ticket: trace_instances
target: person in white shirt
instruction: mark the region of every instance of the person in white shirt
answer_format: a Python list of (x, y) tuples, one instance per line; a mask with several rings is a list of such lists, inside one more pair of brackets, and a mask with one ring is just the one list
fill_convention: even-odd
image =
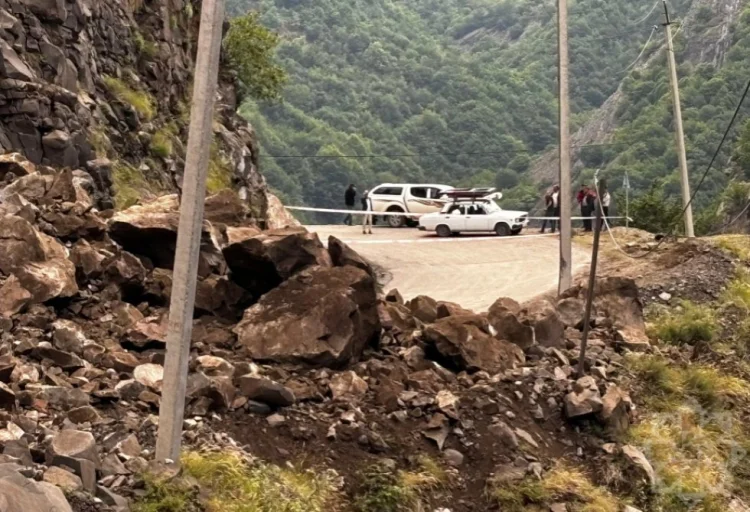
[[(560, 214), (560, 199), (559, 186), (555, 185), (550, 193), (546, 194), (545, 199), (546, 210), (544, 215), (547, 217), (555, 217), (559, 218)], [(557, 219), (553, 220), (549, 220), (551, 227), (551, 232), (555, 234), (557, 226)], [(542, 226), (541, 233), (544, 233), (547, 225), (548, 220), (544, 220)]]
[[(372, 234), (372, 214), (363, 214), (363, 234)], [(372, 207), (373, 207), (371, 198), (369, 196), (369, 190), (367, 190), (363, 193), (362, 200), (363, 211), (372, 211)]]

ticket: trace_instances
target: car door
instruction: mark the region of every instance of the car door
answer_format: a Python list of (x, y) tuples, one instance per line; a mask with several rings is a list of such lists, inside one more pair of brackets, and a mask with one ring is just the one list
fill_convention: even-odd
[(459, 205), (453, 205), (445, 211), (438, 213), (434, 227), (435, 228), (440, 225), (448, 225), (453, 232), (460, 232), (465, 226), (465, 211), (463, 206)]
[(490, 226), (489, 226), (491, 219), (484, 207), (481, 205), (473, 205), (467, 208), (467, 213), (465, 217), (465, 231), (490, 231)]
[(405, 200), (409, 212), (421, 214), (434, 212), (437, 209), (433, 206), (431, 206), (431, 201), (429, 198), (430, 188), (423, 186), (407, 187)]

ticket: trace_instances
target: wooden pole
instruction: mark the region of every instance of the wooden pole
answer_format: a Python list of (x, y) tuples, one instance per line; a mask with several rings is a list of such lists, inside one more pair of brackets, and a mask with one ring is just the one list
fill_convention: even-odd
[(194, 79), (194, 89), (180, 212), (171, 297), (167, 338), (167, 346), (156, 449), (156, 459), (161, 462), (179, 463), (194, 308), (201, 234), (203, 221), (206, 181), (212, 132), (213, 111), (217, 84), (224, 15), (224, 0), (203, 0)]
[(681, 107), (678, 77), (671, 31), (671, 22), (667, 5), (666, 0), (663, 0), (665, 16), (665, 23), (664, 23), (667, 47), (667, 57), (669, 65), (670, 76), (676, 136), (678, 159), (680, 170), (682, 197), (684, 210), (685, 233), (688, 238), (695, 238), (694, 230), (690, 188), (686, 154), (685, 140)]
[(568, 17), (567, 0), (558, 0), (558, 25), (559, 39), (558, 43), (559, 63), (559, 156), (560, 163), (559, 178), (560, 188), (558, 202), (560, 213), (560, 234), (559, 293), (561, 294), (572, 286), (572, 262), (571, 185), (571, 163), (569, 123), (570, 110), (569, 103), (569, 66), (568, 43)]
[(580, 351), (577, 373), (579, 378), (585, 376), (585, 359), (591, 320), (591, 314), (595, 290), (601, 227), (602, 221), (602, 209), (601, 200), (605, 187), (597, 183), (596, 211), (592, 255), (584, 318), (584, 327)]

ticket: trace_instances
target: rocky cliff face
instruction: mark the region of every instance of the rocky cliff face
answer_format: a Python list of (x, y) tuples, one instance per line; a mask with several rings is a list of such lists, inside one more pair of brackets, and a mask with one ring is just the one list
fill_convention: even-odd
[[(181, 182), (199, 18), (200, 1), (187, 0), (0, 0), (0, 145), (3, 150), (23, 153), (32, 163), (71, 168), (93, 188), (99, 207), (126, 206), (142, 199), (179, 188)], [(236, 99), (230, 76), (222, 76), (215, 120), (208, 184), (209, 193), (230, 187), (238, 190), (257, 219), (265, 219), (269, 200), (264, 179), (257, 170), (257, 146), (252, 128), (235, 115)]]

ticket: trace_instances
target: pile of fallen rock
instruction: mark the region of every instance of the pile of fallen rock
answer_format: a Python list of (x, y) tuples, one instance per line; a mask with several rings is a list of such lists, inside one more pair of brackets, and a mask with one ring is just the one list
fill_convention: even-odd
[[(524, 306), (503, 297), (487, 313), (477, 314), (454, 304), (419, 296), (407, 302), (395, 291), (379, 297), (372, 266), (335, 237), (325, 247), (316, 235), (297, 227), (262, 232), (237, 194), (228, 191), (207, 198), (203, 225), (186, 409), (185, 440), (192, 445), (237, 444), (217, 427), (225, 414), (261, 414), (270, 429), (284, 425), (303, 437), (317, 436), (310, 423), (321, 423), (327, 440), (354, 439), (362, 448), (376, 453), (388, 451), (387, 426), (411, 423), (455, 465), (462, 464), (465, 449), (482, 443), (504, 447), (495, 453), (500, 473), (526, 462), (531, 472), (541, 471), (537, 457), (523, 450), (559, 443), (554, 418), (593, 418), (618, 432), (628, 425), (631, 403), (616, 383), (622, 367), (622, 350), (648, 350), (642, 310), (633, 281), (610, 278), (599, 283), (586, 362), (588, 376), (576, 380), (575, 372), (583, 325), (584, 288), (574, 288), (559, 300), (539, 299)], [(16, 155), (0, 156), (0, 382), (0, 481), (2, 510), (70, 511), (61, 490), (102, 510), (128, 510), (127, 496), (137, 495), (138, 476), (148, 468), (157, 427), (179, 206), (175, 195), (119, 211), (97, 212), (90, 194), (94, 187), (87, 174), (35, 166)]]

